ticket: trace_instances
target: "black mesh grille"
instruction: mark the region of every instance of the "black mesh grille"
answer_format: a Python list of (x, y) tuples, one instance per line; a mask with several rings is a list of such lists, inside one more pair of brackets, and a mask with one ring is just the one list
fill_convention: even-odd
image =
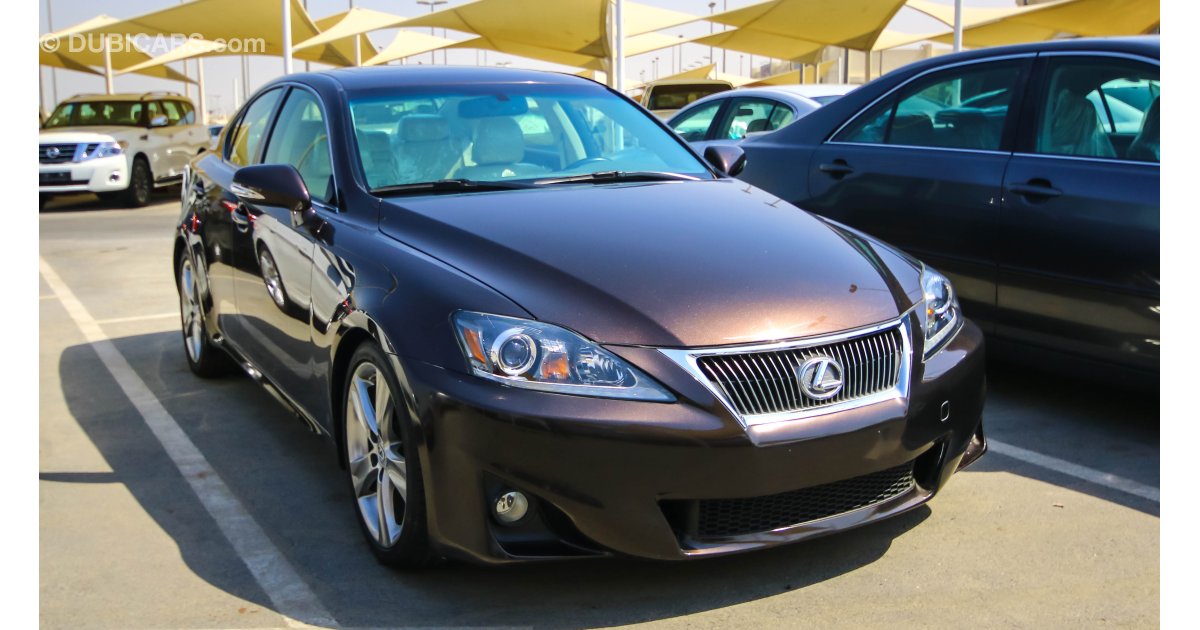
[[(740, 354), (722, 354), (702, 356), (697, 359), (697, 365), (705, 375), (744, 416), (800, 411), (848, 401), (885, 391), (896, 386), (904, 357), (904, 346), (900, 331), (897, 327), (859, 337), (825, 345)], [(813, 399), (803, 392), (799, 383), (798, 371), (805, 362), (813, 357), (828, 357), (835, 360), (840, 369), (843, 387), (834, 397), (822, 400)]]
[(735, 536), (768, 531), (793, 526), (862, 508), (898, 496), (914, 486), (912, 462), (894, 468), (849, 479), (774, 495), (742, 499), (697, 500), (697, 518), (693, 532), (686, 532), (698, 539)]

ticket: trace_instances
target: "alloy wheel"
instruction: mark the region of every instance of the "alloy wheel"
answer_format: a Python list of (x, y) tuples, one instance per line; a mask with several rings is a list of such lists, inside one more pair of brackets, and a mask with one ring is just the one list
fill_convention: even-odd
[(357, 366), (350, 380), (346, 398), (345, 427), (348, 467), (360, 515), (371, 536), (381, 548), (391, 548), (399, 540), (404, 522), (407, 493), (407, 467), (394, 398), (386, 379), (377, 366), (366, 360)]
[(203, 317), (198, 296), (198, 288), (193, 266), (189, 258), (184, 257), (180, 269), (180, 277), (179, 288), (182, 323), (186, 349), (191, 360), (197, 363), (201, 360), (201, 354), (203, 350), (204, 334)]

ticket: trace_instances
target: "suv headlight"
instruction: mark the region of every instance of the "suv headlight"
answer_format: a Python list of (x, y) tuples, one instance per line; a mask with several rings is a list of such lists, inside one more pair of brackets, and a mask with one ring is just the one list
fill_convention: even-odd
[(471, 370), (475, 375), (515, 387), (577, 395), (665, 402), (674, 400), (674, 396), (648, 376), (613, 354), (573, 332), (557, 326), (534, 321), (467, 311), (456, 311), (451, 319), (461, 348)]
[(81, 161), (99, 158), (109, 157), (121, 155), (123, 151), (122, 145), (116, 142), (101, 142), (95, 150), (82, 156)]
[(925, 344), (924, 359), (930, 358), (949, 342), (962, 325), (961, 311), (951, 282), (944, 276), (928, 267), (924, 267), (921, 280), (924, 297), (924, 325)]

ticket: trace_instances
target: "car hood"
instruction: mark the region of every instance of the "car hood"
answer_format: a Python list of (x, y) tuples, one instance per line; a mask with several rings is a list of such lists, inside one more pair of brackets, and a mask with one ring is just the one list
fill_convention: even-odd
[(727, 180), (638, 184), (568, 185), (539, 189), (385, 199), (380, 211), (382, 232), (458, 268), (507, 296), (540, 320), (569, 327), (600, 343), (665, 347), (714, 346), (803, 337), (850, 329), (893, 319), (919, 299), (919, 269), (887, 247), (830, 224), (745, 183)]
[(117, 126), (81, 126), (79, 127), (60, 127), (40, 130), (39, 137), (39, 143), (71, 143), (100, 142), (127, 139), (135, 135), (144, 134), (146, 130), (139, 127)]

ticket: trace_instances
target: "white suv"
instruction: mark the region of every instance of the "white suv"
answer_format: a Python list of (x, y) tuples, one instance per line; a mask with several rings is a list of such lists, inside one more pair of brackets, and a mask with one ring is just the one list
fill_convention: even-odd
[(105, 199), (118, 201), (128, 206), (139, 207), (148, 204), (153, 188), (177, 183), (190, 159), (209, 147), (208, 129), (197, 122), (194, 107), (188, 99), (176, 93), (152, 92), (147, 94), (79, 95), (63, 101), (42, 125), (39, 142), (39, 194), (42, 205), (51, 194), (93, 192)]

